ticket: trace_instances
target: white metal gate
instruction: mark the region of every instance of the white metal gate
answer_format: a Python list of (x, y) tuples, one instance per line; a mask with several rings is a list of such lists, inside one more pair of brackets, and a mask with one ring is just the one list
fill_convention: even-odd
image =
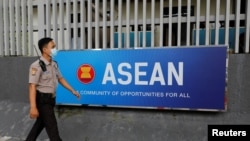
[(66, 50), (73, 49), (131, 48), (138, 47), (159, 47), (213, 45), (226, 44), (233, 53), (249, 53), (249, 49), (250, 17), (250, 1), (246, 0), (133, 0), (40, 0), (0, 0), (0, 56), (35, 56), (34, 47), (37, 47), (37, 42), (39, 38), (46, 36), (52, 37), (56, 41), (58, 49), (62, 49)]

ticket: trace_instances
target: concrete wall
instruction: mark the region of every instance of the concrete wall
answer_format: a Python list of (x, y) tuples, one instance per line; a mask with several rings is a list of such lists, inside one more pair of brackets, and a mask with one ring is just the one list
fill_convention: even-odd
[[(106, 108), (90, 107), (75, 107), (71, 106), (61, 107), (56, 107), (56, 113), (61, 135), (64, 141), (167, 141), (207, 141), (207, 124), (250, 124), (250, 80), (250, 54), (230, 54), (229, 61), (228, 105), (228, 110), (225, 112), (208, 112), (186, 111), (156, 110)], [(0, 110), (0, 141), (6, 140), (13, 141), (19, 141), (24, 140), (33, 124), (34, 120), (29, 119), (28, 82), (28, 70), (29, 64), (37, 58), (31, 57), (1, 57), (0, 60)], [(39, 137), (40, 141), (48, 140), (47, 134), (44, 130)]]

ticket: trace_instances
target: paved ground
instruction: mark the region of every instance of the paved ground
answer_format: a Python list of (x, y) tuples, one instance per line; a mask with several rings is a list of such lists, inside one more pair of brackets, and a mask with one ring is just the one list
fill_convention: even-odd
[[(29, 105), (28, 103), (22, 103), (7, 101), (0, 101), (0, 114), (1, 112), (0, 121), (0, 141), (24, 141), (24, 140), (34, 121), (29, 118), (28, 119)], [(37, 141), (50, 141), (48, 140), (47, 140), (47, 136), (43, 135), (43, 136), (44, 137)]]
[[(24, 141), (24, 139), (16, 138), (16, 137), (2, 136), (4, 137), (0, 136), (0, 141)], [(46, 140), (37, 140), (40, 141), (49, 141), (49, 139), (44, 139)]]
[(0, 141), (23, 141), (23, 140), (18, 138), (5, 136), (3, 137), (0, 136)]
[(1, 137), (0, 135), (0, 141), (15, 141), (13, 140), (18, 141), (19, 141), (19, 139), (17, 140), (11, 137), (6, 137), (8, 136)]

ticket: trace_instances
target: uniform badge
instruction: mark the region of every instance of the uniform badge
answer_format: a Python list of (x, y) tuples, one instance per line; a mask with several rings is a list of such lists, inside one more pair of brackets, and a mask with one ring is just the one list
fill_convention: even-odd
[(31, 70), (31, 74), (34, 75), (36, 74), (37, 70), (36, 68), (32, 68)]

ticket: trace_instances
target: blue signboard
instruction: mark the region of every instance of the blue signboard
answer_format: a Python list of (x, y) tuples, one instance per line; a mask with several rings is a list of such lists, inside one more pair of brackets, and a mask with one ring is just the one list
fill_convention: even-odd
[(57, 57), (55, 58), (64, 77), (81, 95), (81, 99), (77, 99), (68, 91), (60, 85), (58, 87), (56, 100), (57, 104), (68, 105), (80, 105), (118, 107), (169, 109), (206, 110), (225, 110), (226, 72), (227, 46), (205, 46), (203, 47), (173, 47), (151, 48), (129, 49), (125, 49), (85, 50), (59, 51)]

